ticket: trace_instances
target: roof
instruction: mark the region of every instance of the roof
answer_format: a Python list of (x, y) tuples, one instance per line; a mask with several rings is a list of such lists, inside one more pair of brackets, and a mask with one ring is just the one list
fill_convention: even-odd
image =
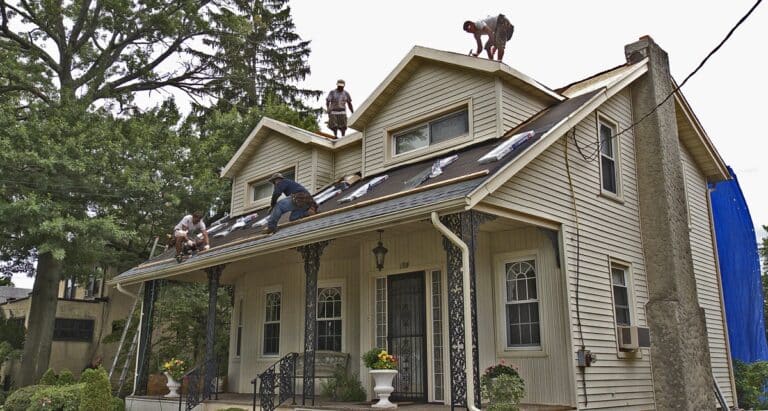
[[(248, 227), (237, 229), (220, 239), (211, 233), (211, 249), (179, 265), (173, 258), (174, 250), (170, 249), (158, 256), (113, 278), (110, 283), (138, 282), (147, 279), (184, 273), (265, 253), (362, 231), (368, 231), (373, 227), (406, 220), (411, 216), (422, 218), (431, 211), (459, 210), (466, 207), (467, 197), (489, 181), (509, 164), (514, 163), (532, 148), (557, 125), (587, 104), (598, 92), (593, 92), (557, 103), (533, 117), (499, 139), (488, 140), (413, 164), (409, 164), (360, 180), (333, 198), (321, 204), (319, 214), (290, 223), (286, 221), (288, 214), (284, 215), (278, 232), (272, 235), (263, 235), (260, 228)], [(533, 135), (499, 161), (481, 164), (478, 160), (512, 136), (532, 130)], [(348, 202), (338, 201), (371, 181), (387, 175), (386, 180), (372, 188), (367, 194)], [(456, 160), (443, 168), (442, 173), (419, 184), (419, 177), (427, 175), (435, 162), (457, 154)], [(249, 221), (248, 226), (266, 216), (268, 210), (261, 210)], [(233, 217), (224, 223), (221, 232), (230, 229), (238, 219)], [(215, 224), (208, 229), (213, 231)], [(314, 195), (324, 192), (325, 188)]]
[(8, 286), (0, 286), (0, 304), (4, 303), (9, 300), (25, 298), (29, 296), (33, 289), (20, 288)]
[(259, 144), (270, 132), (275, 132), (286, 137), (294, 140), (302, 144), (308, 144), (328, 149), (332, 149), (350, 144), (361, 140), (361, 133), (351, 133), (349, 136), (337, 139), (324, 133), (318, 133), (305, 130), (300, 128), (265, 116), (254, 128), (221, 172), (221, 177), (233, 177), (248, 160)]
[(473, 71), (497, 76), (518, 86), (523, 90), (544, 98), (544, 100), (551, 103), (564, 100), (564, 97), (530, 77), (509, 66), (502, 62), (469, 56), (461, 54), (433, 49), (420, 46), (415, 46), (352, 115), (348, 121), (349, 126), (362, 131), (378, 110), (399, 88), (405, 80), (411, 76), (419, 66), (425, 63), (431, 63), (452, 66), (468, 71)]

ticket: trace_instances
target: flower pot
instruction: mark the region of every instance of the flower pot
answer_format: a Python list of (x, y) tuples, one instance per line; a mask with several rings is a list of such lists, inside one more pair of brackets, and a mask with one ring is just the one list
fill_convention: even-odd
[(164, 398), (178, 398), (179, 396), (178, 389), (180, 388), (181, 384), (175, 380), (173, 378), (168, 372), (164, 372), (167, 379), (167, 386), (170, 392)]
[(378, 369), (374, 370), (370, 370), (370, 374), (373, 378), (375, 383), (374, 391), (379, 399), (377, 403), (371, 406), (375, 408), (396, 408), (398, 405), (389, 401), (389, 397), (394, 390), (392, 383), (393, 379), (398, 372), (397, 370), (389, 369)]

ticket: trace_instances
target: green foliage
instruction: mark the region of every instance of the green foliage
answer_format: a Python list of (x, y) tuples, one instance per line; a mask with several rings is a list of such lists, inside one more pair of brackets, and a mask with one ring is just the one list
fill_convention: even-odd
[[(5, 318), (5, 314), (3, 312), (0, 316), (0, 341), (8, 343), (12, 349), (22, 349), (25, 337), (24, 323), (23, 318)], [(3, 357), (0, 355), (0, 363)]]
[(64, 369), (59, 373), (58, 378), (57, 385), (61, 385), (61, 386), (74, 384), (77, 382), (73, 375), (71, 371)]
[(520, 400), (525, 396), (525, 385), (523, 380), (519, 375), (502, 373), (496, 377), (491, 378), (485, 375), (481, 379), (481, 388), (483, 396), (491, 401), (486, 409), (494, 411), (518, 411)]
[[(152, 338), (154, 347), (151, 359), (151, 369), (160, 369), (165, 361), (172, 358), (182, 358), (187, 360), (188, 365), (201, 363), (204, 357), (208, 306), (208, 284), (196, 283), (168, 282), (160, 291), (155, 307), (156, 322), (155, 329), (159, 331), (157, 336)], [(220, 287), (217, 297), (215, 355), (218, 359), (228, 359), (229, 339), (229, 327), (232, 305), (227, 287)]]
[(35, 393), (35, 392), (44, 387), (33, 385), (30, 386), (19, 388), (8, 396), (3, 406), (3, 410), (8, 411), (26, 411), (32, 403), (32, 397)]
[(50, 368), (43, 374), (39, 382), (39, 385), (46, 385), (51, 386), (58, 385), (58, 377), (54, 370)]
[(768, 386), (768, 361), (759, 361), (748, 364), (734, 359), (734, 374), (739, 407), (746, 409), (768, 409), (768, 392), (765, 391)]
[[(75, 411), (82, 409), (80, 399), (84, 389), (83, 384), (73, 384), (75, 385), (57, 386), (44, 386), (35, 391), (31, 398), (30, 405), (27, 411)], [(89, 408), (94, 410), (97, 408)]]
[(363, 354), (361, 358), (362, 358), (367, 368), (374, 369), (395, 369), (396, 367), (397, 361), (394, 356), (388, 354), (385, 349), (376, 347)]
[(100, 367), (96, 369), (86, 369), (81, 376), (80, 383), (84, 385), (80, 399), (80, 410), (109, 410), (112, 406), (111, 386), (106, 371)]
[(125, 404), (124, 400), (118, 397), (112, 397), (112, 406), (111, 411), (125, 411)]
[(321, 381), (321, 395), (333, 401), (350, 402), (357, 402), (366, 400), (366, 394), (357, 373), (349, 375), (344, 366), (337, 365), (332, 375), (326, 380)]
[(508, 375), (519, 376), (519, 374), (513, 366), (505, 364), (503, 360), (498, 364), (490, 366), (485, 370), (484, 375), (489, 378), (494, 378), (498, 377), (502, 375)]

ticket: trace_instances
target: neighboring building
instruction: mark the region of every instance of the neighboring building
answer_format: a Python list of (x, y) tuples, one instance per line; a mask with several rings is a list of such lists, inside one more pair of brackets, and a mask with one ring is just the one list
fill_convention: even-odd
[[(102, 339), (114, 331), (121, 332), (120, 326), (128, 315), (133, 299), (104, 284), (103, 272), (91, 278), (86, 284), (77, 284), (71, 279), (60, 281), (57, 308), (49, 367), (58, 372), (64, 369), (70, 370), (76, 376), (97, 357), (101, 357), (105, 368), (110, 366), (117, 349), (117, 343), (103, 344)], [(32, 299), (31, 290), (27, 290), (27, 296), (0, 303), (0, 309), (6, 318), (14, 318), (22, 321), (25, 327), (29, 326), (27, 316)], [(7, 378), (18, 365), (18, 361), (3, 370), (3, 378)]]
[(7, 301), (12, 301), (20, 298), (24, 298), (28, 296), (32, 291), (31, 289), (19, 288), (11, 286), (0, 286), (0, 304), (4, 303)]
[[(394, 398), (463, 406), (470, 390), (477, 394), (477, 373), (502, 360), (517, 365), (527, 387), (524, 403), (591, 409), (703, 409), (715, 407), (713, 376), (730, 407), (736, 403), (706, 184), (728, 179), (727, 169), (681, 93), (654, 109), (673, 88), (665, 54), (647, 37), (626, 47), (627, 63), (555, 91), (503, 63), (415, 46), (348, 121), (351, 127), (363, 131), (335, 140), (264, 118), (221, 172), (233, 181), (231, 220), (211, 227), (212, 250), (177, 265), (171, 250), (112, 279), (110, 284), (145, 284), (144, 313), (152, 312), (152, 296), (162, 278), (234, 285), (228, 382), (230, 392), (253, 393), (252, 380), (282, 358), (287, 365), (292, 352), (299, 353), (299, 395), (315, 396), (314, 366), (328, 359), (328, 352), (348, 353), (350, 370), (359, 372), (370, 395), (370, 380), (359, 356), (373, 346), (385, 346), (400, 359)], [(275, 235), (265, 236), (250, 225), (264, 217), (271, 188), (265, 181), (275, 171), (289, 173), (316, 194), (321, 213), (293, 223), (283, 222)], [(137, 394), (145, 388), (152, 321), (143, 321)], [(649, 326), (651, 348), (633, 348), (635, 331), (642, 341)], [(372, 250), (381, 244), (388, 250), (380, 267)], [(473, 352), (464, 352), (465, 338), (471, 338)], [(650, 111), (647, 122), (629, 127)], [(474, 378), (468, 378), (467, 362), (472, 362)], [(467, 244), (468, 260), (464, 260), (461, 243)], [(581, 367), (582, 358), (598, 360)], [(464, 304), (469, 304), (470, 318), (465, 318)]]

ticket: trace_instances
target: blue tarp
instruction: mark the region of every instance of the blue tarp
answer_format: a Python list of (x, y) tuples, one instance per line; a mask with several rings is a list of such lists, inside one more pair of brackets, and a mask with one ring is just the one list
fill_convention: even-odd
[(766, 344), (765, 323), (763, 312), (763, 296), (761, 280), (761, 270), (756, 237), (751, 216), (737, 178), (730, 166), (729, 169), (732, 179), (718, 183), (711, 195), (713, 216), (721, 273), (726, 315), (732, 358), (749, 363), (760, 360), (768, 360), (768, 344)]

